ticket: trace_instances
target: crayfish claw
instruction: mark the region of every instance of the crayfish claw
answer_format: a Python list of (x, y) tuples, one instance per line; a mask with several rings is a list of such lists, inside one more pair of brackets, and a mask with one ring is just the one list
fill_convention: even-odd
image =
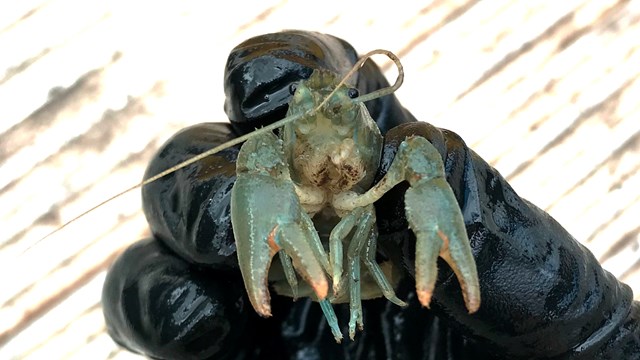
[(441, 256), (453, 270), (459, 280), (462, 289), (462, 293), (467, 310), (470, 314), (476, 312), (480, 306), (480, 288), (477, 279), (477, 273), (475, 268), (475, 264), (473, 264), (474, 268), (472, 269), (469, 268), (469, 263), (464, 261), (457, 261), (452, 258), (452, 252), (448, 252), (441, 255)]
[[(267, 236), (260, 241), (236, 241), (240, 269), (243, 276), (249, 299), (256, 311), (262, 316), (266, 317), (271, 316), (270, 295), (268, 288), (268, 275), (273, 257), (280, 252), (280, 256), (288, 283), (292, 288), (293, 293), (297, 296), (297, 281), (291, 265), (301, 275), (313, 290), (317, 299), (322, 300), (327, 297), (329, 285), (322, 266), (315, 256), (313, 250), (304, 237), (301, 226), (295, 223), (275, 225)], [(248, 238), (258, 239), (257, 235)]]
[(442, 257), (448, 264), (454, 272), (461, 286), (463, 296), (467, 310), (471, 313), (477, 311), (480, 305), (480, 286), (475, 262), (470, 246), (463, 219), (454, 196), (448, 184), (444, 178), (435, 178), (412, 185), (405, 194), (405, 204), (408, 222), (416, 237), (416, 289), (419, 300), (423, 306), (429, 307), (437, 276), (437, 260), (438, 256)]
[(305, 236), (303, 228), (299, 224), (294, 223), (281, 225), (278, 240), (287, 255), (292, 259), (294, 267), (297, 271), (311, 287), (319, 300), (323, 300), (327, 297), (329, 285), (321, 262), (316, 258), (314, 250)]
[(280, 250), (275, 242), (276, 226), (263, 241), (252, 242), (242, 241), (236, 241), (237, 252), (238, 256), (240, 269), (243, 276), (249, 300), (258, 314), (264, 317), (271, 317), (270, 296), (268, 288), (268, 271), (270, 267), (273, 256)]
[[(270, 297), (268, 287), (269, 271), (273, 257), (279, 252), (285, 277), (294, 297), (299, 295), (295, 271), (299, 273), (312, 290), (305, 288), (299, 294), (303, 296), (314, 296), (321, 304), (328, 321), (337, 340), (342, 338), (335, 315), (327, 298), (329, 291), (329, 282), (324, 274), (330, 271), (331, 265), (312, 221), (301, 205), (285, 159), (281, 141), (273, 133), (267, 132), (248, 139), (239, 152), (236, 164), (237, 175), (231, 196), (231, 215), (239, 265), (250, 302), (258, 313), (263, 316), (271, 316)], [(274, 279), (276, 288), (282, 289), (282, 281)]]

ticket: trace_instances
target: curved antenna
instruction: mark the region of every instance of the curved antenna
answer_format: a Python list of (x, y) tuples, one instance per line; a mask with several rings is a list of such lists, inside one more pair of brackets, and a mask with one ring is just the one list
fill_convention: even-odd
[[(247, 140), (252, 136), (273, 130), (307, 115), (305, 113), (287, 117), (267, 126), (257, 129), (252, 132), (233, 139), (206, 151), (165, 170), (112, 196), (89, 209), (76, 216), (27, 247), (22, 253), (22, 255), (44, 240), (50, 237), (89, 213), (95, 210), (101, 206), (135, 189), (151, 183), (174, 172), (190, 165), (204, 158), (241, 143)], [(317, 109), (312, 110), (317, 112)]]
[(354, 101), (363, 102), (367, 101), (390, 94), (397, 90), (402, 84), (404, 77), (403, 67), (398, 57), (390, 51), (381, 49), (377, 49), (367, 53), (358, 60), (347, 74), (342, 79), (338, 84), (320, 104), (306, 113), (299, 114), (286, 117), (269, 125), (221, 144), (189, 159), (184, 161), (130, 187), (112, 196), (89, 209), (76, 216), (27, 247), (22, 253), (22, 255), (40, 243), (101, 206), (131, 191), (151, 183), (174, 172), (221, 151), (244, 142), (253, 136), (274, 130), (299, 119), (306, 116), (310, 116), (318, 112), (346, 81), (362, 67), (365, 61), (376, 54), (384, 54), (394, 61), (398, 69), (399, 73), (395, 83), (392, 86), (380, 89), (365, 95), (359, 97)]
[[(368, 101), (384, 96), (394, 93), (403, 84), (404, 78), (404, 69), (402, 64), (397, 56), (393, 53), (389, 51), (380, 49), (368, 53), (364, 56), (369, 56), (376, 54), (383, 54), (390, 58), (394, 63), (398, 70), (398, 75), (395, 82), (392, 86), (383, 88), (364, 95), (359, 96), (355, 101), (360, 102), (364, 102)], [(361, 63), (364, 64), (364, 61)]]
[(404, 69), (398, 57), (393, 52), (382, 49), (376, 49), (367, 53), (360, 58), (338, 84), (335, 88), (323, 101), (319, 106), (311, 112), (315, 112), (325, 105), (326, 103), (341, 86), (345, 84), (348, 79), (356, 73), (364, 64), (364, 63), (374, 55), (379, 54), (385, 55), (393, 61), (397, 67), (398, 71), (398, 75), (395, 82), (392, 86), (386, 87), (358, 97), (358, 98), (353, 101), (360, 102), (364, 102), (388, 95), (396, 91), (402, 84), (404, 80)]

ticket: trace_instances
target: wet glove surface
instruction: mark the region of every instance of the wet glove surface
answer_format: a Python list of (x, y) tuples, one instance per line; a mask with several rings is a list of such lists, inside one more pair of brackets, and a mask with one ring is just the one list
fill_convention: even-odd
[[(363, 302), (365, 331), (357, 335), (355, 342), (335, 343), (318, 305), (306, 299), (272, 298), (274, 318), (266, 320), (257, 317), (248, 303), (239, 273), (230, 224), (228, 201), (234, 177), (236, 147), (143, 188), (144, 210), (156, 240), (133, 246), (113, 265), (104, 287), (103, 304), (110, 334), (120, 345), (156, 358), (281, 358), (304, 359), (338, 358), (357, 359), (508, 359), (521, 358), (634, 359), (640, 355), (637, 304), (633, 303), (631, 290), (603, 270), (593, 256), (548, 215), (517, 195), (499, 173), (469, 149), (455, 133), (416, 122), (391, 96), (366, 104), (385, 134), (384, 152), (377, 178), (382, 177), (403, 137), (418, 134), (430, 140), (443, 156), (447, 178), (460, 205), (478, 268), (482, 294), (480, 310), (471, 316), (466, 312), (457, 280), (444, 262), (439, 261), (439, 276), (430, 311), (419, 307), (412, 278), (415, 244), (404, 217), (402, 184), (376, 203), (379, 231), (379, 256), (401, 263), (408, 274), (396, 293), (411, 304), (404, 310), (381, 298)], [(315, 33), (296, 32), (265, 35), (242, 44), (232, 52), (227, 70), (227, 109), (233, 124), (201, 124), (185, 129), (168, 141), (149, 165), (147, 177), (246, 130), (281, 118), (279, 106), (288, 102), (286, 95), (267, 97), (272, 101), (251, 111), (232, 109), (230, 104), (241, 104), (254, 93), (279, 92), (302, 78), (275, 72), (233, 91), (234, 78), (269, 61), (282, 58), (282, 49), (306, 49), (328, 40)], [(357, 85), (373, 84), (364, 92), (387, 85), (373, 64), (372, 71), (361, 74)], [(190, 326), (167, 326), (186, 312), (190, 314)], [(199, 296), (170, 297), (186, 284)], [(348, 62), (351, 47), (339, 40), (330, 40), (331, 47), (341, 46)], [(345, 326), (348, 312), (345, 306), (335, 306), (340, 323)], [(207, 335), (209, 342), (195, 341), (194, 328)], [(210, 312), (204, 304), (224, 304), (215, 309), (236, 309)], [(252, 48), (242, 45), (254, 41)]]
[(109, 333), (117, 343), (135, 352), (140, 352), (152, 357), (169, 359), (190, 357), (199, 358), (220, 357), (237, 350), (241, 336), (245, 332), (250, 305), (244, 301), (242, 281), (238, 275), (212, 276), (210, 272), (200, 270), (180, 258), (154, 239), (146, 239), (131, 246), (113, 265), (105, 281), (102, 300)]
[[(633, 295), (629, 287), (619, 282), (610, 274), (602, 269), (596, 259), (549, 215), (518, 196), (502, 176), (465, 145), (463, 141), (453, 132), (437, 129), (425, 123), (413, 123), (400, 126), (387, 133), (383, 165), (392, 159), (398, 144), (408, 135), (415, 134), (429, 139), (442, 154), (448, 181), (452, 187), (462, 210), (467, 230), (476, 261), (481, 285), (482, 303), (478, 313), (469, 315), (461, 299), (458, 282), (444, 262), (440, 262), (440, 280), (434, 294), (432, 309), (435, 314), (449, 323), (466, 336), (476, 340), (497, 357), (505, 355), (509, 358), (571, 358), (594, 359), (606, 358), (629, 359), (640, 356), (637, 304), (632, 302)], [(386, 206), (377, 206), (380, 218), (401, 219), (401, 198), (396, 194), (389, 194)], [(388, 225), (380, 231), (392, 234), (403, 230), (403, 224)], [(413, 249), (409, 246), (404, 253), (407, 269), (411, 272)], [(395, 216), (380, 209), (394, 209)]]

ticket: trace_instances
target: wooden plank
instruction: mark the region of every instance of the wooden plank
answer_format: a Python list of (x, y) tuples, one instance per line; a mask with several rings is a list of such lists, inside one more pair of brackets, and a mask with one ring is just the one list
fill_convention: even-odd
[[(550, 212), (598, 257), (605, 267), (640, 293), (640, 246), (639, 242), (640, 186), (640, 79), (638, 43), (640, 36), (640, 3), (629, 1), (490, 1), (459, 0), (379, 7), (329, 0), (309, 14), (307, 3), (270, 0), (257, 5), (239, 0), (225, 5), (229, 14), (207, 1), (85, 3), (74, 0), (55, 0), (0, 4), (0, 151), (0, 217), (4, 235), (0, 240), (0, 262), (3, 290), (0, 296), (0, 358), (70, 358), (127, 359), (139, 357), (120, 350), (106, 335), (98, 302), (106, 265), (129, 244), (149, 233), (140, 209), (139, 193), (128, 195), (86, 217), (21, 256), (25, 249), (62, 223), (139, 180), (152, 153), (179, 128), (205, 121), (224, 121), (222, 74), (228, 51), (242, 40), (263, 33), (295, 28), (327, 32), (346, 39), (362, 52), (375, 48), (387, 48), (401, 54), (407, 77), (398, 97), (418, 118), (458, 132), (477, 152), (499, 169), (521, 195)], [(396, 72), (387, 60), (379, 60), (391, 79)]]

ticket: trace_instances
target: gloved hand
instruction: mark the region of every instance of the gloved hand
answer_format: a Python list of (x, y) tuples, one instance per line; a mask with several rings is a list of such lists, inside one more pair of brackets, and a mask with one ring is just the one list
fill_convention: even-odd
[[(273, 318), (259, 319), (248, 302), (238, 268), (229, 210), (230, 193), (235, 179), (235, 161), (239, 147), (231, 148), (143, 187), (144, 210), (154, 236), (130, 247), (113, 265), (106, 280), (103, 295), (103, 306), (109, 333), (122, 346), (157, 359), (281, 359), (367, 358), (422, 359), (627, 359), (640, 358), (639, 307), (632, 300), (631, 290), (602, 269), (593, 256), (548, 215), (517, 195), (500, 174), (466, 146), (455, 133), (418, 122), (391, 95), (366, 104), (386, 138), (377, 179), (382, 178), (400, 142), (408, 135), (421, 135), (430, 141), (442, 154), (447, 177), (462, 211), (480, 277), (482, 301), (479, 312), (468, 315), (456, 277), (444, 262), (439, 263), (439, 278), (429, 311), (420, 307), (413, 283), (415, 240), (404, 218), (403, 194), (407, 187), (398, 186), (376, 203), (379, 233), (378, 257), (402, 265), (407, 274), (396, 294), (410, 305), (402, 309), (383, 298), (363, 302), (365, 330), (357, 335), (356, 340), (336, 344), (317, 303), (272, 295)], [(290, 98), (289, 85), (309, 76), (314, 68), (325, 68), (344, 74), (356, 60), (356, 52), (345, 41), (325, 35), (305, 32), (283, 32), (250, 39), (232, 50), (225, 73), (226, 109), (232, 124), (199, 124), (179, 132), (163, 146), (148, 167), (147, 177), (249, 130), (283, 118)], [(362, 94), (388, 85), (375, 64), (367, 61), (356, 82)], [(337, 305), (336, 310), (341, 326), (347, 325), (348, 306)]]

